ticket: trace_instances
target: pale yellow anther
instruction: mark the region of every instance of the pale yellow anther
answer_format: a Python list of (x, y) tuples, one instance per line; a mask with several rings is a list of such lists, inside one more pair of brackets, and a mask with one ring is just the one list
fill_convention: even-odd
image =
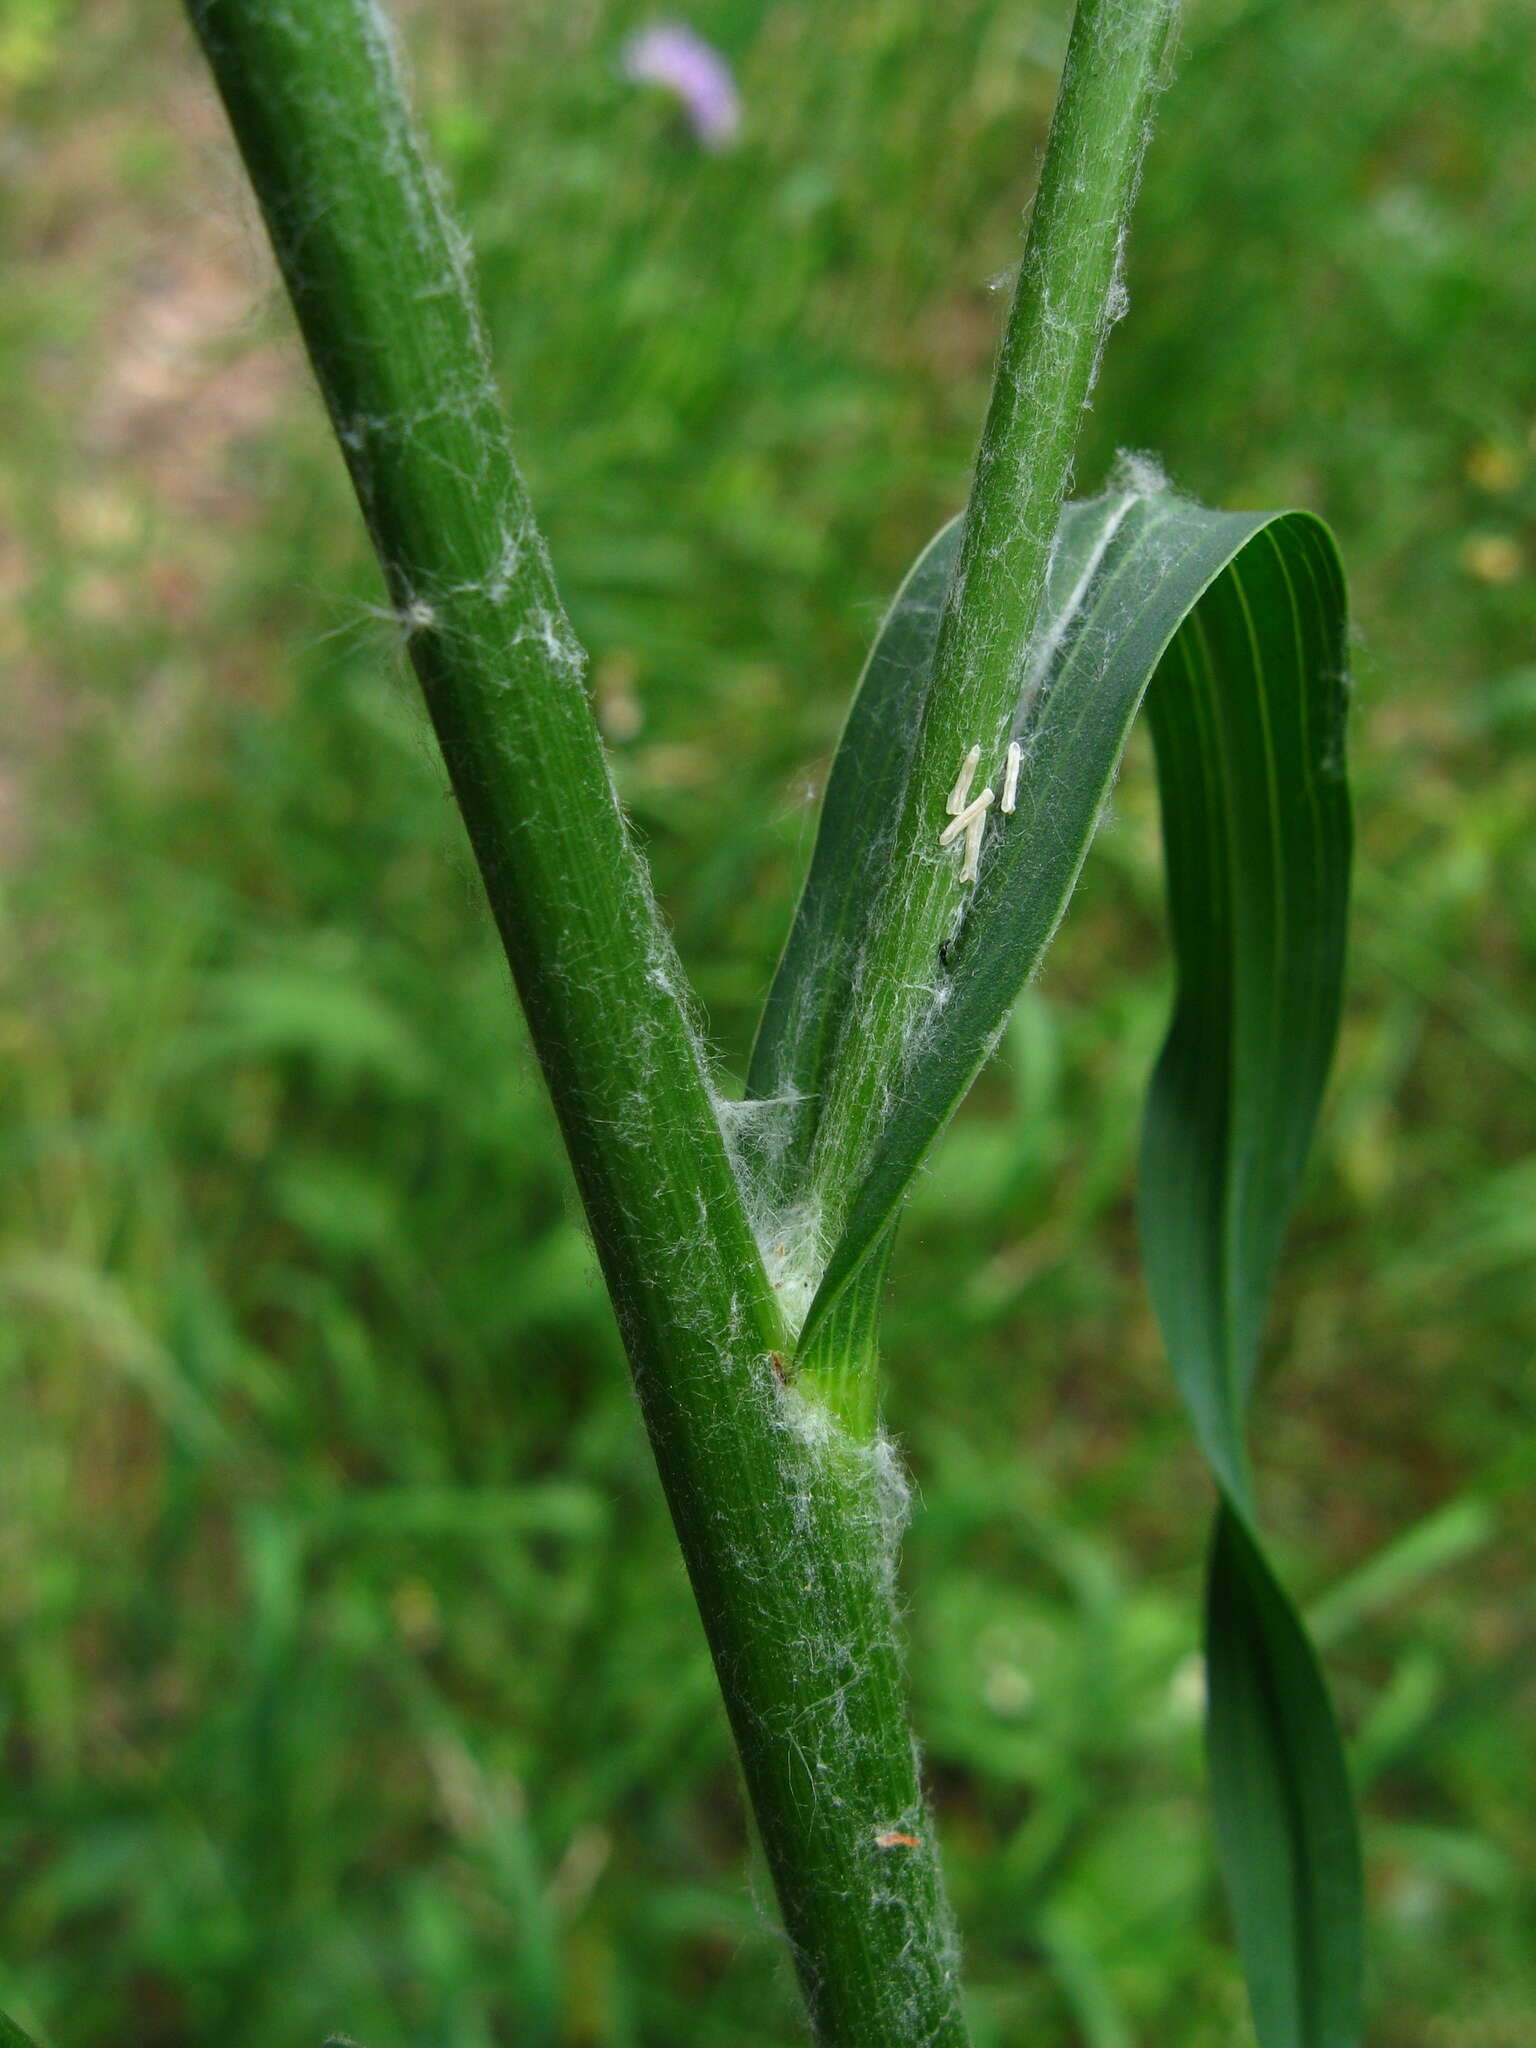
[(965, 856), (960, 875), (961, 883), (973, 883), (978, 879), (980, 854), (985, 823), (985, 813), (981, 810), (971, 817), (965, 836)]
[(1014, 813), (1023, 751), (1018, 741), (1011, 741), (1007, 749), (1004, 784), (1000, 807), (1002, 814), (1009, 815)]
[(981, 749), (978, 743), (970, 749), (964, 760), (955, 784), (948, 797), (946, 807), (949, 816), (956, 816), (964, 810), (980, 759)]
[(989, 786), (966, 805), (939, 834), (940, 847), (947, 847), (974, 825), (979, 829), (987, 811), (995, 800), (995, 793)]

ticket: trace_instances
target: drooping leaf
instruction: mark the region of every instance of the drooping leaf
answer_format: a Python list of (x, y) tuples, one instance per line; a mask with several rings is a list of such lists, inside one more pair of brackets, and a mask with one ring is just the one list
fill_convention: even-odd
[(1175, 1013), (1150, 1092), (1141, 1159), (1141, 1225), (1151, 1291), (1182, 1389), (1210, 1460), (1233, 1495), (1243, 1498), (1241, 1439), (1273, 1266), (1299, 1183), (1336, 1037), (1341, 991), (1351, 834), (1343, 765), (1345, 593), (1330, 549), (1314, 526), (1291, 549), (1269, 528), (1212, 588), (1171, 647), (1150, 701), (1179, 986)]
[(4, 2013), (0, 2011), (0, 2048), (37, 2048), (32, 2038), (23, 2032), (21, 2028)]
[(1206, 1611), (1207, 1750), (1217, 1842), (1238, 1934), (1256, 2030), (1264, 2048), (1355, 2048), (1361, 2037), (1361, 1875), (1351, 1787), (1326, 1686), (1302, 1625), (1243, 1518), (1225, 1500), (1218, 1512), (1209, 1565)]
[[(1249, 573), (1253, 552), (1280, 553), (1302, 593), (1299, 601), (1320, 608), (1305, 624), (1314, 640), (1340, 619), (1337, 571), (1325, 588), (1318, 564), (1332, 559), (1327, 533), (1310, 515), (1213, 513), (1164, 490), (1124, 490), (1068, 507), (1059, 537), (1042, 632), (1015, 727), (1026, 753), (1013, 816), (990, 823), (972, 902), (944, 963), (935, 962), (935, 1011), (904, 1071), (891, 1078), (892, 1109), (870, 1160), (858, 1163), (857, 1188), (807, 1321), (806, 1338), (890, 1221), (922, 1160), (983, 1064), (1022, 986), (1031, 978), (1066, 907), (1110, 793), (1134, 715), (1184, 622), (1219, 584)], [(834, 1031), (852, 969), (819, 972), (814, 960), (803, 984), (788, 992), (777, 983), (769, 1003), (804, 1014), (826, 1004), (823, 1041)], [(882, 637), (903, 634), (908, 707), (920, 697), (917, 620), (892, 615)], [(856, 896), (881, 880), (876, 843), (852, 889), (839, 878), (836, 891)], [(820, 922), (819, 891), (809, 887), (796, 926)], [(925, 556), (925, 584), (939, 573), (942, 535)], [(805, 972), (794, 938), (781, 970)], [(1296, 632), (1289, 610), (1270, 627)], [(1001, 764), (983, 764), (982, 774), (1000, 775)], [(911, 751), (911, 719), (902, 742)], [(899, 698), (887, 681), (886, 703)]]
[(1352, 840), (1343, 766), (1345, 597), (1336, 564), (1325, 546), (1289, 555), (1266, 534), (1214, 585), (1172, 646), (1149, 699), (1164, 827), (1169, 906), (1178, 971), (1174, 1016), (1149, 1094), (1141, 1154), (1139, 1218), (1148, 1281), (1174, 1373), (1223, 1494), (1210, 1561), (1206, 1616), (1207, 1738), (1217, 1838), (1262, 2048), (1353, 2048), (1361, 2037), (1361, 1863), (1346, 1764), (1327, 1689), (1305, 1630), (1269, 1567), (1257, 1535), (1243, 1438), (1273, 1269), (1298, 1188), (1337, 1034)]
[[(1265, 1561), (1255, 1527), (1243, 1429), (1273, 1267), (1295, 1197), (1333, 1048), (1339, 1005), (1351, 842), (1343, 763), (1345, 594), (1330, 536), (1310, 515), (1213, 513), (1132, 477), (1127, 487), (1066, 509), (1015, 727), (1025, 753), (1014, 815), (989, 819), (980, 876), (958, 934), (935, 964), (933, 1013), (889, 1090), (891, 1109), (870, 1158), (847, 1162), (854, 1188), (801, 1339), (813, 1351), (845, 1292), (889, 1233), (913, 1174), (980, 1067), (1064, 911), (1111, 788), (1132, 719), (1150, 691), (1179, 981), (1174, 1021), (1151, 1088), (1142, 1157), (1141, 1223), (1149, 1282), (1176, 1381), (1223, 1495), (1208, 1602), (1211, 1766), (1218, 1841), (1263, 2048), (1347, 2048), (1359, 2038), (1360, 1878), (1346, 1767), (1323, 1681), (1301, 1623)], [(753, 1082), (815, 1097), (834, 1052), (856, 977), (860, 904), (885, 881), (892, 850), (870, 810), (892, 811), (907, 772), (957, 531), (947, 528), (921, 557), (882, 628), (831, 779), (816, 857), (765, 1020)]]

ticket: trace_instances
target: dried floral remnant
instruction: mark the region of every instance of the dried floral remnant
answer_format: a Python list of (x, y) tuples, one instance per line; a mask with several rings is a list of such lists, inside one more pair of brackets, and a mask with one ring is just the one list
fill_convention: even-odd
[(946, 805), (947, 813), (952, 817), (958, 816), (965, 808), (970, 798), (970, 792), (979, 763), (981, 752), (980, 744), (975, 744), (970, 748), (960, 768), (956, 782), (948, 797)]
[(1015, 811), (1018, 785), (1022, 759), (1022, 749), (1017, 741), (1011, 741), (1007, 749), (1004, 786), (1000, 809), (1004, 815), (1012, 815)]

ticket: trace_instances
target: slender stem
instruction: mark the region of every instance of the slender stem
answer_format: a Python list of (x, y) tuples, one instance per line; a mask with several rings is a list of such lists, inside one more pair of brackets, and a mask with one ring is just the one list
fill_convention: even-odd
[(713, 1110), (707, 1072), (684, 1008), (682, 974), (657, 921), (644, 870), (623, 824), (583, 685), (582, 667), (510, 449), (461, 245), (412, 130), (388, 32), (371, 0), (187, 0), (259, 200), (424, 692), (569, 1149), (710, 1643), (818, 2040), (837, 2048), (958, 2048), (964, 2041), (952, 1940), (908, 1728), (891, 1593), (901, 1483), (883, 1445), (856, 1445), (781, 1379), (781, 1322)]
[[(1151, 105), (1173, 14), (1173, 0), (1080, 0), (973, 481), (961, 551), (942, 617), (934, 666), (885, 886), (877, 900), (814, 1144), (810, 1177), (827, 1240), (834, 1240), (912, 1046), (942, 999), (946, 949), (962, 921), (970, 887), (962, 878), (964, 835), (941, 849), (939, 831), (952, 822), (945, 803), (970, 748), (981, 749), (973, 792), (1003, 792), (1006, 748), (1020, 713), (1051, 554), (1080, 424), (1109, 326), (1119, 310), (1121, 253), (1149, 127)], [(983, 837), (1007, 826), (995, 808), (986, 818)]]

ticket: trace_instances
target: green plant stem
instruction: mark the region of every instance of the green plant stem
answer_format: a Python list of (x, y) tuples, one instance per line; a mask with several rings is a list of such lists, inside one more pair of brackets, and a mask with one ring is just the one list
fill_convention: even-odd
[(619, 810), (583, 684), (583, 670), (509, 446), (461, 245), (412, 131), (388, 32), (369, 0), (188, 0), (251, 177), (449, 769), (568, 1147), (714, 1658), (818, 2040), (844, 2048), (963, 2043), (952, 1943), (907, 1723), (891, 1591), (898, 1483), (883, 1448), (855, 1445), (780, 1380), (781, 1320), (722, 1141), (674, 957)]
[[(990, 785), (1001, 798), (1006, 748), (1027, 689), (1033, 640), (1082, 415), (1120, 292), (1119, 267), (1173, 11), (1171, 0), (1080, 0), (968, 505), (960, 556), (944, 606), (934, 664), (885, 885), (877, 901), (812, 1150), (810, 1179), (826, 1238), (834, 1241), (914, 1042), (946, 979), (942, 948), (956, 935), (970, 887), (961, 880), (962, 846), (939, 847), (948, 794), (971, 746), (982, 750), (974, 791)], [(994, 810), (987, 832), (1008, 829)]]

